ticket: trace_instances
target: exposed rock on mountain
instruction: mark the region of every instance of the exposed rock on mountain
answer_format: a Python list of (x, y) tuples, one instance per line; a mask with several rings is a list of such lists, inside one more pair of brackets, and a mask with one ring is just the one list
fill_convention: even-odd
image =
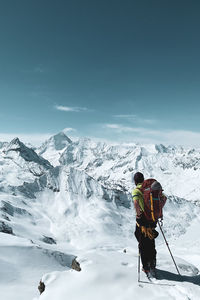
[(9, 234), (13, 234), (13, 230), (12, 230), (11, 226), (10, 226), (6, 223), (2, 221), (0, 221), (0, 232), (6, 233)]

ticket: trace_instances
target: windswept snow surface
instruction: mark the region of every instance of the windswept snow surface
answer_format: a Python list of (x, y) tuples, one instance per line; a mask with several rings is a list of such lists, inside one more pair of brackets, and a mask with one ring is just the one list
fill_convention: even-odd
[[(47, 141), (35, 152), (16, 139), (8, 143), (0, 143), (0, 291), (0, 300), (41, 300), (62, 300), (69, 299), (73, 300), (114, 299), (118, 300), (145, 299), (199, 299), (200, 291), (200, 256), (199, 252), (200, 242), (198, 231), (200, 224), (199, 173), (200, 150), (158, 145), (109, 145), (84, 139), (74, 142), (61, 132)], [(154, 177), (160, 181), (168, 197), (164, 212), (164, 231), (181, 273), (181, 278), (177, 273), (161, 234), (156, 240), (158, 255), (158, 274), (160, 279), (153, 284), (148, 283), (144, 275), (140, 273), (142, 283), (138, 283), (138, 248), (134, 236), (135, 216), (130, 193), (133, 186), (132, 175), (138, 170), (143, 171), (146, 177)], [(82, 271), (78, 272), (71, 268), (72, 262), (75, 258), (79, 261)], [(47, 287), (40, 297), (37, 288), (41, 278)]]

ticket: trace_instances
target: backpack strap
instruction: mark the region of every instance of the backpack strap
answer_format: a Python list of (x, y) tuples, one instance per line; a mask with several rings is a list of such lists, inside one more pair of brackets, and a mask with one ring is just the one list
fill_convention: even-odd
[(151, 208), (151, 212), (152, 220), (155, 222), (154, 210), (153, 205), (153, 199), (152, 192), (150, 189), (150, 198)]

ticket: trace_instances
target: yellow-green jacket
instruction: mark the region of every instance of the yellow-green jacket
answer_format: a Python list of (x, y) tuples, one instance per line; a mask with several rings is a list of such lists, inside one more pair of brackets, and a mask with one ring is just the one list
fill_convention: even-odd
[(134, 205), (136, 212), (136, 218), (140, 218), (142, 214), (144, 211), (144, 204), (143, 195), (141, 191), (138, 189), (142, 187), (142, 185), (140, 182), (139, 185), (138, 183), (136, 187), (132, 192), (132, 196), (134, 204)]

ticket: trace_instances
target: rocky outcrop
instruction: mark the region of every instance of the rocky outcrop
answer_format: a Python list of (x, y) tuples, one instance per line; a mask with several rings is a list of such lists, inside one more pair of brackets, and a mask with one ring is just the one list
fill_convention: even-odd
[(71, 268), (79, 272), (81, 271), (80, 263), (75, 259), (77, 258), (74, 258), (74, 260), (72, 262)]
[(52, 237), (44, 236), (42, 239), (43, 242), (49, 244), (56, 244), (56, 242)]
[(40, 296), (45, 290), (45, 285), (43, 281), (42, 283), (41, 279), (39, 283), (38, 289), (40, 293)]
[(13, 230), (11, 226), (10, 226), (6, 223), (2, 221), (0, 221), (0, 232), (6, 233), (9, 234), (13, 234)]
[(2, 207), (1, 205), (0, 210), (7, 214), (11, 216), (18, 215), (23, 215), (31, 217), (31, 214), (25, 209), (24, 209), (17, 207), (13, 206), (11, 203), (4, 201), (2, 201)]

